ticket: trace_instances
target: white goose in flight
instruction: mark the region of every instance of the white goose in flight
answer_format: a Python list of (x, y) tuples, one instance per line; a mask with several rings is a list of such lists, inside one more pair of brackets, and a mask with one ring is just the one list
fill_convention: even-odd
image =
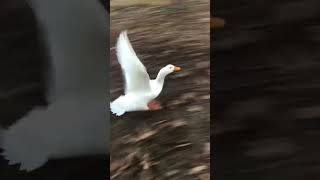
[(147, 72), (145, 66), (141, 62), (134, 51), (131, 45), (127, 36), (127, 32), (124, 31), (120, 33), (116, 46), (118, 62), (119, 62), (124, 75), (125, 81), (125, 95), (122, 95), (115, 100), (110, 104), (111, 112), (119, 116), (123, 115), (125, 112), (136, 111), (154, 110), (161, 109), (161, 105), (156, 101), (154, 99), (159, 96), (162, 90), (164, 83), (165, 77), (171, 73), (176, 72), (181, 70), (181, 68), (170, 64), (162, 68), (157, 75), (156, 79), (151, 80)]

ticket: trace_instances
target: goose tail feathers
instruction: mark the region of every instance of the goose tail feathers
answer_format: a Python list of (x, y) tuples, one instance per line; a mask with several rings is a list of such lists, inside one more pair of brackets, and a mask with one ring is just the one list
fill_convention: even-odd
[(111, 112), (117, 116), (120, 116), (124, 114), (125, 113), (125, 109), (119, 100), (120, 100), (121, 97), (120, 97), (114, 101), (111, 103), (110, 102), (110, 106)]

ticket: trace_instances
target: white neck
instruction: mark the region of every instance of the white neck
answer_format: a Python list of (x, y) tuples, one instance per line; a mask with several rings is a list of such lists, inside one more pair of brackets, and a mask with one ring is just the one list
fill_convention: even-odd
[(161, 69), (158, 74), (156, 80), (157, 83), (158, 81), (159, 85), (160, 83), (162, 87), (163, 86), (165, 78), (168, 74), (167, 72), (162, 69)]
[(165, 77), (170, 73), (168, 73), (163, 69), (161, 69), (158, 74), (156, 79), (152, 81), (152, 86), (153, 84), (152, 88), (155, 94), (155, 96), (158, 96), (162, 90), (164, 83)]

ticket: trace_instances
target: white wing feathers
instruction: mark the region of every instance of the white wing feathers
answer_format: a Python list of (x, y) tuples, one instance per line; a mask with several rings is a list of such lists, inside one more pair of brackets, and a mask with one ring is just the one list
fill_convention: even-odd
[(134, 51), (131, 45), (127, 36), (127, 33), (128, 32), (124, 31), (120, 33), (117, 44), (117, 54), (118, 60), (121, 66), (125, 79), (125, 94), (127, 94), (131, 92), (135, 92), (148, 91), (150, 90), (150, 78), (147, 72), (145, 67), (141, 62)]

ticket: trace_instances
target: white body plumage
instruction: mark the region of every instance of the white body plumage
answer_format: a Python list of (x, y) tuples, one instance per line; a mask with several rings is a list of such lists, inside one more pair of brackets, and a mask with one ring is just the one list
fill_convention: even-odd
[(162, 90), (165, 78), (169, 74), (175, 71), (179, 71), (181, 68), (170, 64), (162, 68), (159, 72), (156, 79), (151, 80), (147, 72), (145, 66), (141, 62), (134, 51), (131, 45), (127, 36), (127, 32), (125, 31), (120, 33), (117, 44), (117, 56), (123, 72), (125, 80), (125, 94), (119, 97), (110, 104), (111, 112), (119, 116), (123, 115), (125, 112), (149, 110), (148, 103), (157, 97), (158, 97)]

